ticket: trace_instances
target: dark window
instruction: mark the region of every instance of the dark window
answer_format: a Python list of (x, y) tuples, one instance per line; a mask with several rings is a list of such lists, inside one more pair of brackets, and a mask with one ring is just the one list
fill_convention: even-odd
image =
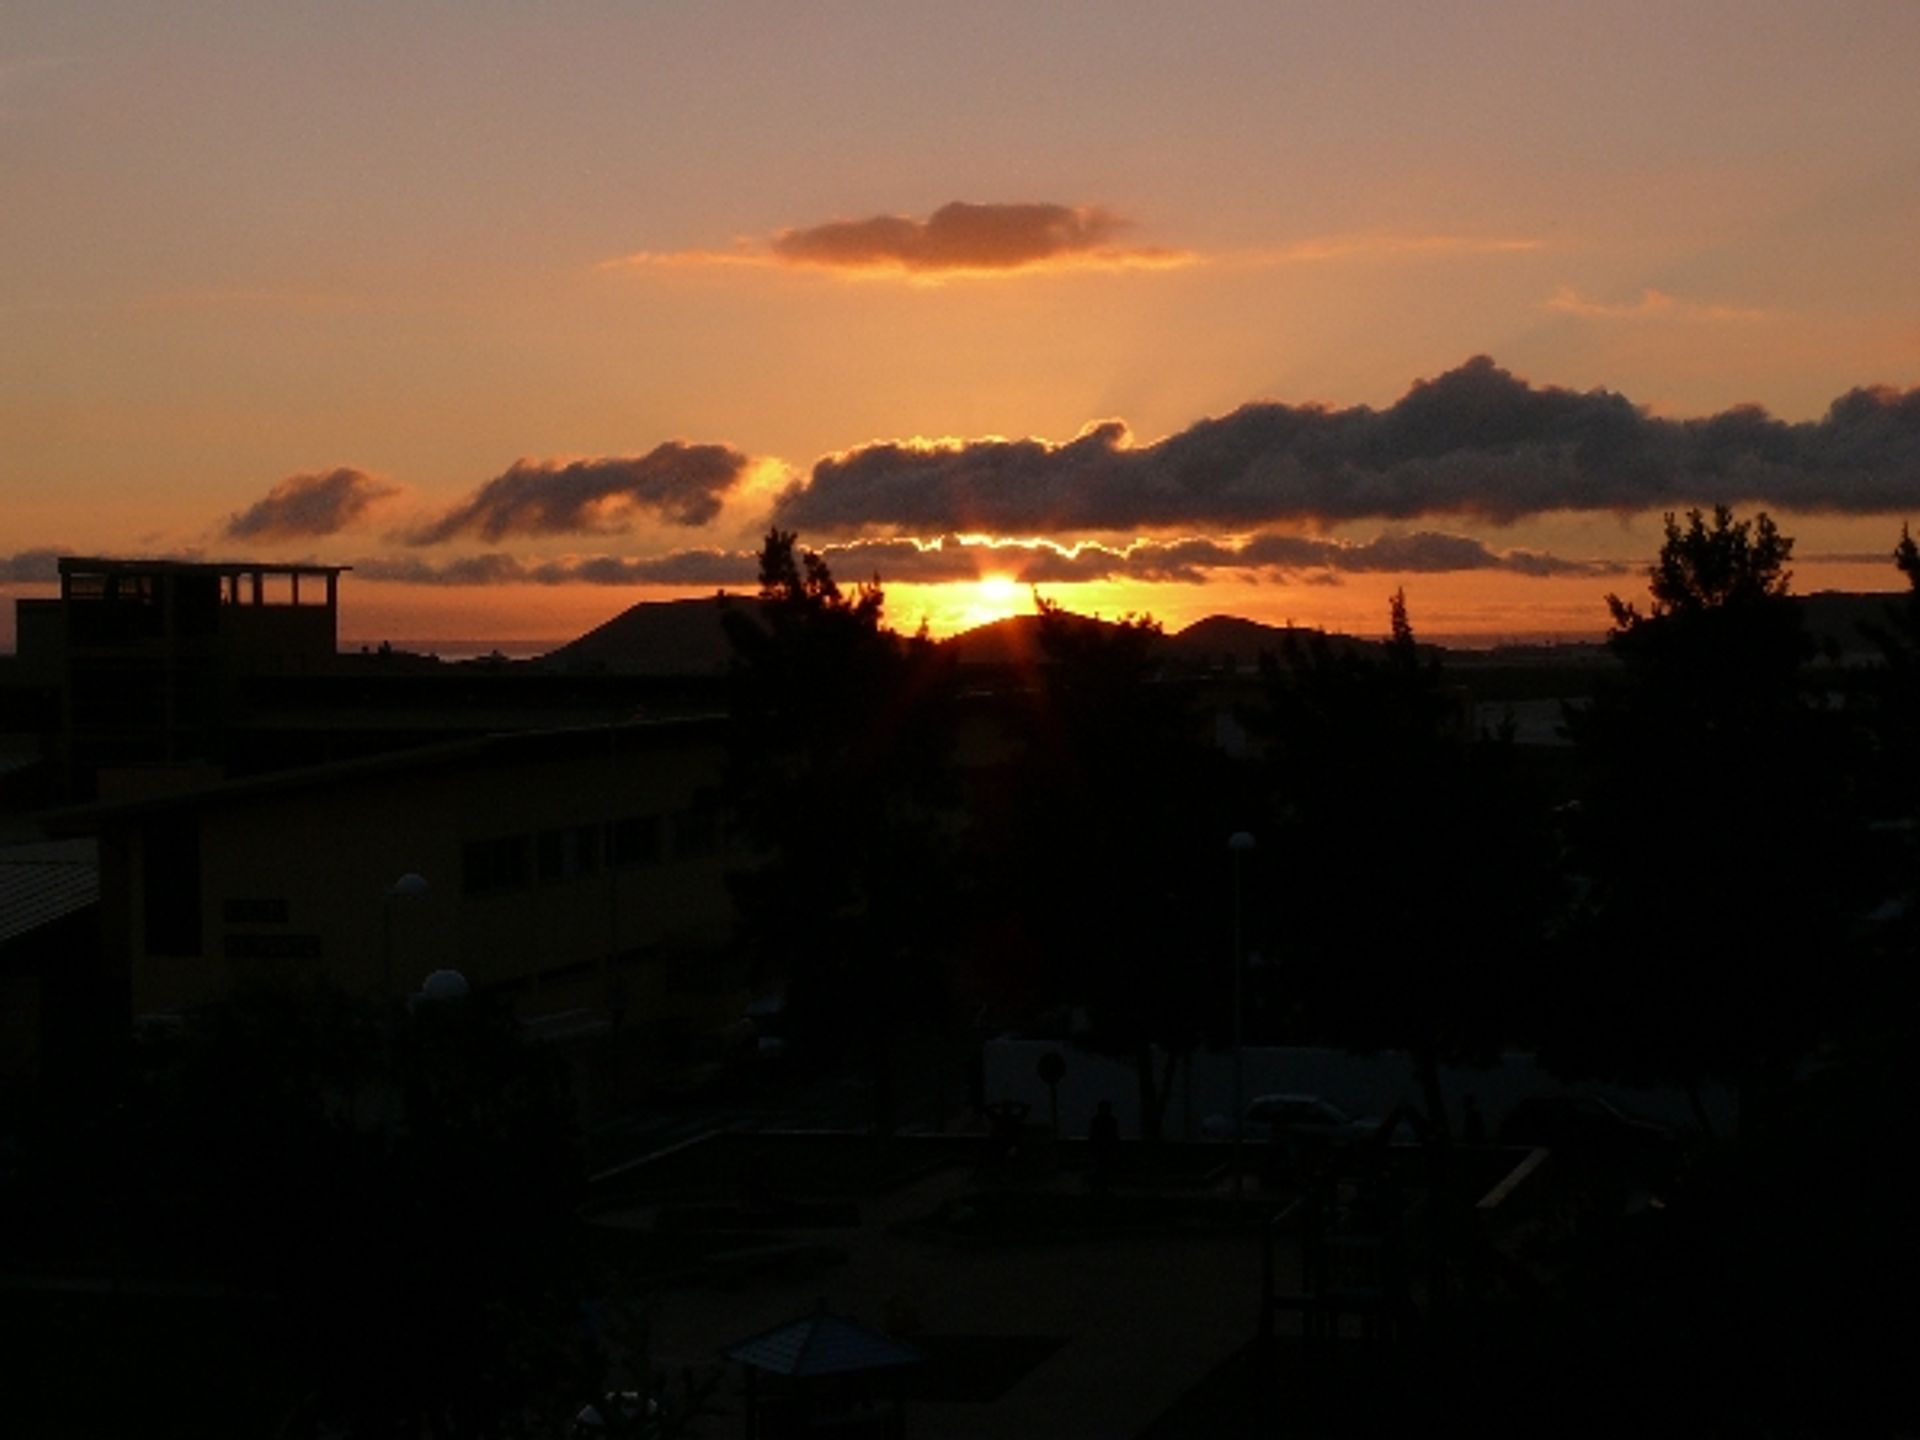
[(611, 863), (618, 867), (658, 864), (662, 858), (661, 825), (658, 815), (642, 815), (623, 818), (613, 823), (611, 841)]
[(598, 829), (592, 825), (542, 831), (536, 840), (536, 856), (539, 879), (544, 884), (593, 874), (598, 868)]
[(227, 934), (224, 944), (226, 955), (232, 959), (281, 960), (290, 959), (320, 959), (322, 954), (322, 939), (316, 935), (242, 932)]
[(563, 879), (566, 832), (558, 830), (550, 830), (539, 833), (536, 844), (538, 875), (542, 883), (550, 883)]
[(198, 825), (194, 817), (161, 817), (148, 822), (143, 831), (143, 922), (146, 952), (162, 956), (197, 956), (202, 949), (201, 872)]
[(695, 808), (674, 815), (674, 858), (686, 860), (704, 858), (717, 853), (720, 839), (719, 811), (716, 804), (696, 802)]
[(289, 921), (289, 902), (284, 898), (255, 898), (239, 897), (224, 900), (222, 910), (223, 920), (229, 924), (286, 925)]
[(468, 895), (484, 895), (504, 893), (526, 887), (530, 880), (529, 837), (518, 835), (465, 842), (462, 854), (462, 890)]

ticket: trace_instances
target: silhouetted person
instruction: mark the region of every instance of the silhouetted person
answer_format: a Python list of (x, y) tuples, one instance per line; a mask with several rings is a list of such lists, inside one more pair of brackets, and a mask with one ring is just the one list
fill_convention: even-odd
[(1096, 1114), (1091, 1121), (1088, 1133), (1092, 1183), (1095, 1193), (1105, 1193), (1110, 1187), (1117, 1156), (1119, 1137), (1119, 1127), (1110, 1102), (1102, 1099), (1098, 1104)]
[(1471, 1146), (1482, 1146), (1487, 1143), (1488, 1137), (1485, 1121), (1474, 1096), (1468, 1095), (1463, 1099), (1462, 1108), (1461, 1135), (1462, 1143)]

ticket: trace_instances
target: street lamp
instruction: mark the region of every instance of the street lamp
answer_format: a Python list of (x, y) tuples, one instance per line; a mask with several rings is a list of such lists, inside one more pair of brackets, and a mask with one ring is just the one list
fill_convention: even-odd
[(1227, 846), (1231, 859), (1233, 891), (1233, 1010), (1232, 1193), (1236, 1208), (1240, 1203), (1243, 1190), (1243, 1132), (1245, 1124), (1243, 1006), (1243, 872), (1245, 856), (1255, 848), (1255, 838), (1250, 832), (1237, 831), (1228, 838)]

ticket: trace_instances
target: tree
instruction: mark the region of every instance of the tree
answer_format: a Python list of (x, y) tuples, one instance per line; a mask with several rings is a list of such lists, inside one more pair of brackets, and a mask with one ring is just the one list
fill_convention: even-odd
[(1866, 694), (1871, 706), (1870, 729), (1876, 756), (1876, 791), (1881, 811), (1888, 819), (1907, 820), (1920, 813), (1920, 709), (1920, 548), (1905, 525), (1891, 557), (1907, 583), (1907, 590), (1887, 605), (1884, 621), (1863, 627), (1880, 652), (1882, 664)]
[(1727, 506), (1714, 509), (1711, 524), (1700, 510), (1689, 511), (1684, 529), (1672, 513), (1665, 517), (1663, 545), (1647, 576), (1651, 600), (1647, 613), (1611, 594), (1606, 599), (1612, 623), (1608, 644), (1628, 670), (1631, 686), (1658, 688), (1665, 702), (1690, 719), (1716, 727), (1770, 725), (1800, 705), (1799, 675), (1817, 650), (1805, 629), (1801, 608), (1790, 594), (1792, 543), (1763, 511), (1752, 520), (1736, 520)]
[[(176, 1040), (146, 1052), (127, 1106), (127, 1139), (105, 1159), (118, 1186), (139, 1199), (127, 1215), (137, 1255), (276, 1299), (283, 1326), (284, 1363), (326, 1417), (351, 1423), (356, 1433), (415, 1432), (424, 1418), (440, 1433), (492, 1433), (530, 1406), (556, 1408), (567, 1399), (567, 1358), (584, 1276), (577, 1247), (582, 1178), (565, 1077), (555, 1057), (528, 1042), (503, 1004), (483, 995), (422, 1006), (406, 1018), (395, 1045), (381, 1044), (380, 1029), (401, 1019), (322, 986), (261, 985), (191, 1017)], [(396, 1090), (405, 1098), (395, 1124), (381, 1123)]]
[(1487, 1060), (1510, 1035), (1523, 967), (1537, 949), (1549, 885), (1535, 810), (1520, 782), (1510, 739), (1475, 733), (1461, 696), (1416, 642), (1403, 592), (1390, 601), (1390, 639), (1376, 650), (1314, 634), (1262, 659), (1266, 701), (1257, 725), (1266, 738), (1274, 811), (1266, 827), (1280, 860), (1264, 923), (1284, 939), (1282, 969), (1289, 994), (1309, 1032), (1357, 1050), (1398, 1049), (1408, 1054), (1421, 1081), (1429, 1124), (1440, 1134), (1448, 1129), (1439, 1066)]
[(1561, 1046), (1588, 1068), (1697, 1086), (1710, 1078), (1730, 1082), (1740, 1091), (1742, 1126), (1762, 1124), (1792, 1065), (1816, 1040), (1846, 988), (1843, 938), (1859, 850), (1843, 733), (1806, 673), (1815, 651), (1789, 587), (1791, 544), (1764, 514), (1745, 522), (1719, 506), (1709, 521), (1695, 510), (1684, 527), (1668, 515), (1661, 552), (1647, 574), (1653, 603), (1646, 614), (1610, 595), (1610, 647), (1621, 663), (1619, 680), (1568, 721), (1590, 771), (1576, 844), (1592, 886)]
[(1663, 546), (1647, 576), (1652, 600), (1648, 616), (1640, 616), (1636, 607), (1610, 594), (1607, 600), (1617, 633), (1634, 630), (1648, 620), (1763, 604), (1788, 598), (1791, 574), (1785, 567), (1791, 555), (1792, 539), (1781, 535), (1772, 519), (1762, 511), (1753, 521), (1735, 520), (1729, 507), (1715, 506), (1711, 529), (1702, 510), (1689, 510), (1684, 531), (1672, 512), (1665, 517)]
[(923, 635), (905, 640), (884, 627), (884, 593), (878, 579), (844, 592), (821, 555), (797, 548), (795, 535), (774, 528), (762, 544), (758, 604), (730, 608), (723, 617), (731, 647), (729, 796), (737, 823), (760, 859), (734, 879), (742, 916), (763, 973), (786, 979), (788, 1009), (800, 1042), (822, 1054), (859, 1048), (872, 1063), (877, 1123), (884, 1129), (893, 1121), (891, 1046), (901, 1030), (917, 1018), (936, 1018), (940, 995), (937, 959), (930, 944), (948, 876), (938, 821), (947, 775), (950, 670)]
[(1920, 946), (1920, 836), (1915, 828), (1920, 819), (1920, 549), (1905, 526), (1891, 555), (1908, 588), (1886, 604), (1883, 621), (1861, 627), (1880, 652), (1880, 662), (1853, 693), (1861, 703), (1864, 758), (1862, 800), (1875, 822), (1877, 899), (1904, 903), (1887, 907), (1874, 931), (1882, 957), (1872, 976), (1875, 1009), (1867, 1028), (1880, 1031), (1892, 1021), (1904, 1032), (1909, 1028), (1901, 1018), (1911, 1014), (1920, 986), (1912, 961)]
[(1055, 603), (1036, 596), (1040, 656), (1019, 720), (1026, 742), (1016, 765), (1015, 803), (992, 849), (997, 864), (992, 905), (1017, 920), (1027, 939), (1053, 969), (1054, 993), (1089, 1011), (1092, 1044), (1134, 1062), (1143, 1135), (1161, 1134), (1177, 1061), (1201, 1040), (1226, 938), (1210, 928), (1221, 911), (1222, 846), (1229, 827), (1214, 805), (1216, 758), (1200, 742), (1184, 689), (1159, 675), (1160, 624), (1144, 614), (1109, 622), (1069, 615)]

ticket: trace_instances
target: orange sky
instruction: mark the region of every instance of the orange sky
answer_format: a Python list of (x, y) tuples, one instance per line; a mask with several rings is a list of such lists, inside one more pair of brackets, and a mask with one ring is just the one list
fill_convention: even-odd
[[(51, 553), (190, 555), (347, 563), (345, 638), (549, 639), (574, 634), (637, 599), (710, 592), (781, 516), (811, 545), (977, 532), (1101, 545), (1105, 575), (1042, 587), (1073, 608), (1150, 611), (1174, 625), (1220, 610), (1369, 630), (1401, 585), (1425, 634), (1597, 632), (1607, 589), (1635, 589), (1667, 506), (1724, 499), (1785, 514), (1801, 588), (1893, 586), (1887, 554), (1920, 487), (1920, 269), (1910, 259), (1920, 220), (1920, 9), (1893, 1), (1434, 6), (1222, 3), (1199, 26), (1168, 4), (831, 7), (418, 5), (347, 12), (271, 1), (237, 11), (16, 0), (0, 30), (0, 596), (43, 593)], [(886, 574), (896, 623), (943, 629), (1026, 597)], [(876, 443), (939, 437), (942, 460)], [(1879, 385), (1880, 400), (1830, 413), (1836, 399)]]

